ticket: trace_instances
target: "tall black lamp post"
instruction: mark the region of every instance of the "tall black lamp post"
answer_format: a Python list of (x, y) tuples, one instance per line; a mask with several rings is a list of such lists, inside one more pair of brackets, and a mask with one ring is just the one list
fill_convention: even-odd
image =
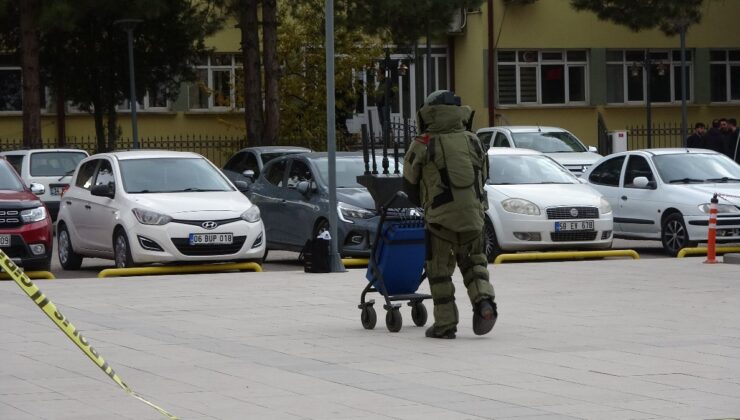
[[(642, 62), (636, 62), (631, 66), (630, 71), (631, 76), (636, 77), (640, 76), (641, 71), (645, 72), (645, 97), (646, 105), (647, 143), (647, 148), (652, 148), (652, 100), (651, 95), (652, 81), (652, 61), (650, 55), (650, 50), (645, 50)], [(656, 70), (659, 76), (665, 75), (666, 69), (664, 62), (658, 62)]]
[(143, 21), (139, 19), (121, 19), (114, 22), (114, 24), (118, 25), (127, 32), (128, 44), (129, 71), (130, 87), (130, 103), (132, 127), (132, 131), (133, 149), (139, 149), (137, 118), (137, 107), (135, 83), (134, 65), (133, 46), (133, 31), (136, 25)]

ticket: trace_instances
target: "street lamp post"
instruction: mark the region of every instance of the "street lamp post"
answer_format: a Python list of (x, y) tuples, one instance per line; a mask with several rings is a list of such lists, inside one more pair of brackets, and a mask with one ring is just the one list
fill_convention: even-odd
[(127, 32), (128, 43), (128, 47), (130, 90), (130, 103), (132, 127), (132, 131), (133, 149), (139, 149), (137, 119), (137, 108), (135, 82), (133, 47), (133, 30), (138, 23), (143, 21), (139, 19), (121, 19), (114, 22), (114, 24), (118, 25)]

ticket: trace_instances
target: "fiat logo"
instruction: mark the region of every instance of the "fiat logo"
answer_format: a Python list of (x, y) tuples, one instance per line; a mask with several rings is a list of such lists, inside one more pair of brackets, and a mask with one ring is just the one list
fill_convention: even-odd
[(213, 221), (205, 221), (207, 222), (203, 222), (201, 225), (204, 229), (211, 230), (216, 228), (217, 226), (218, 228), (218, 223)]
[(571, 208), (570, 211), (570, 215), (575, 218), (576, 216), (577, 218), (579, 213), (578, 210), (576, 208)]

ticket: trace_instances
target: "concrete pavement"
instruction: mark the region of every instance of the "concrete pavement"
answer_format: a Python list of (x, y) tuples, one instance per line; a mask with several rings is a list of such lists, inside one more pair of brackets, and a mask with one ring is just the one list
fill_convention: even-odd
[[(458, 272), (455, 278), (461, 321), (457, 340), (424, 339), (424, 329), (413, 326), (408, 306), (402, 309), (404, 325), (399, 334), (386, 331), (382, 306), (377, 304), (378, 326), (372, 331), (362, 329), (357, 303), (364, 284), (364, 269), (325, 275), (291, 271), (97, 279), (63, 279), (35, 282), (134, 391), (183, 419), (711, 419), (740, 417), (740, 264), (705, 265), (701, 257), (678, 259), (608, 259), (596, 261), (522, 263), (490, 266), (501, 316), (491, 335), (476, 338), (471, 331), (471, 313)], [(155, 410), (127, 395), (78, 349), (13, 282), (0, 282), (0, 419), (162, 419)]]

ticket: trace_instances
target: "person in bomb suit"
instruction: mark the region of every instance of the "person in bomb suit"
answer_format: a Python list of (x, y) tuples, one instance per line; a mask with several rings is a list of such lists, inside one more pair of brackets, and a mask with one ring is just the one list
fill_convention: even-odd
[(484, 187), (488, 172), (487, 154), (476, 135), (469, 131), (474, 113), (468, 106), (461, 106), (459, 97), (446, 90), (430, 93), (417, 115), (418, 125), (423, 134), (414, 140), (405, 154), (403, 170), (403, 188), (412, 203), (423, 207), (426, 231), (426, 271), (434, 304), (434, 324), (426, 330), (426, 336), (434, 338), (455, 338), (459, 319), (452, 276), (456, 263), (462, 273), (465, 287), (473, 308), (473, 331), (477, 336), (491, 332), (498, 315), (493, 286), (490, 282), (484, 246), (484, 212), (487, 207), (487, 199)]

